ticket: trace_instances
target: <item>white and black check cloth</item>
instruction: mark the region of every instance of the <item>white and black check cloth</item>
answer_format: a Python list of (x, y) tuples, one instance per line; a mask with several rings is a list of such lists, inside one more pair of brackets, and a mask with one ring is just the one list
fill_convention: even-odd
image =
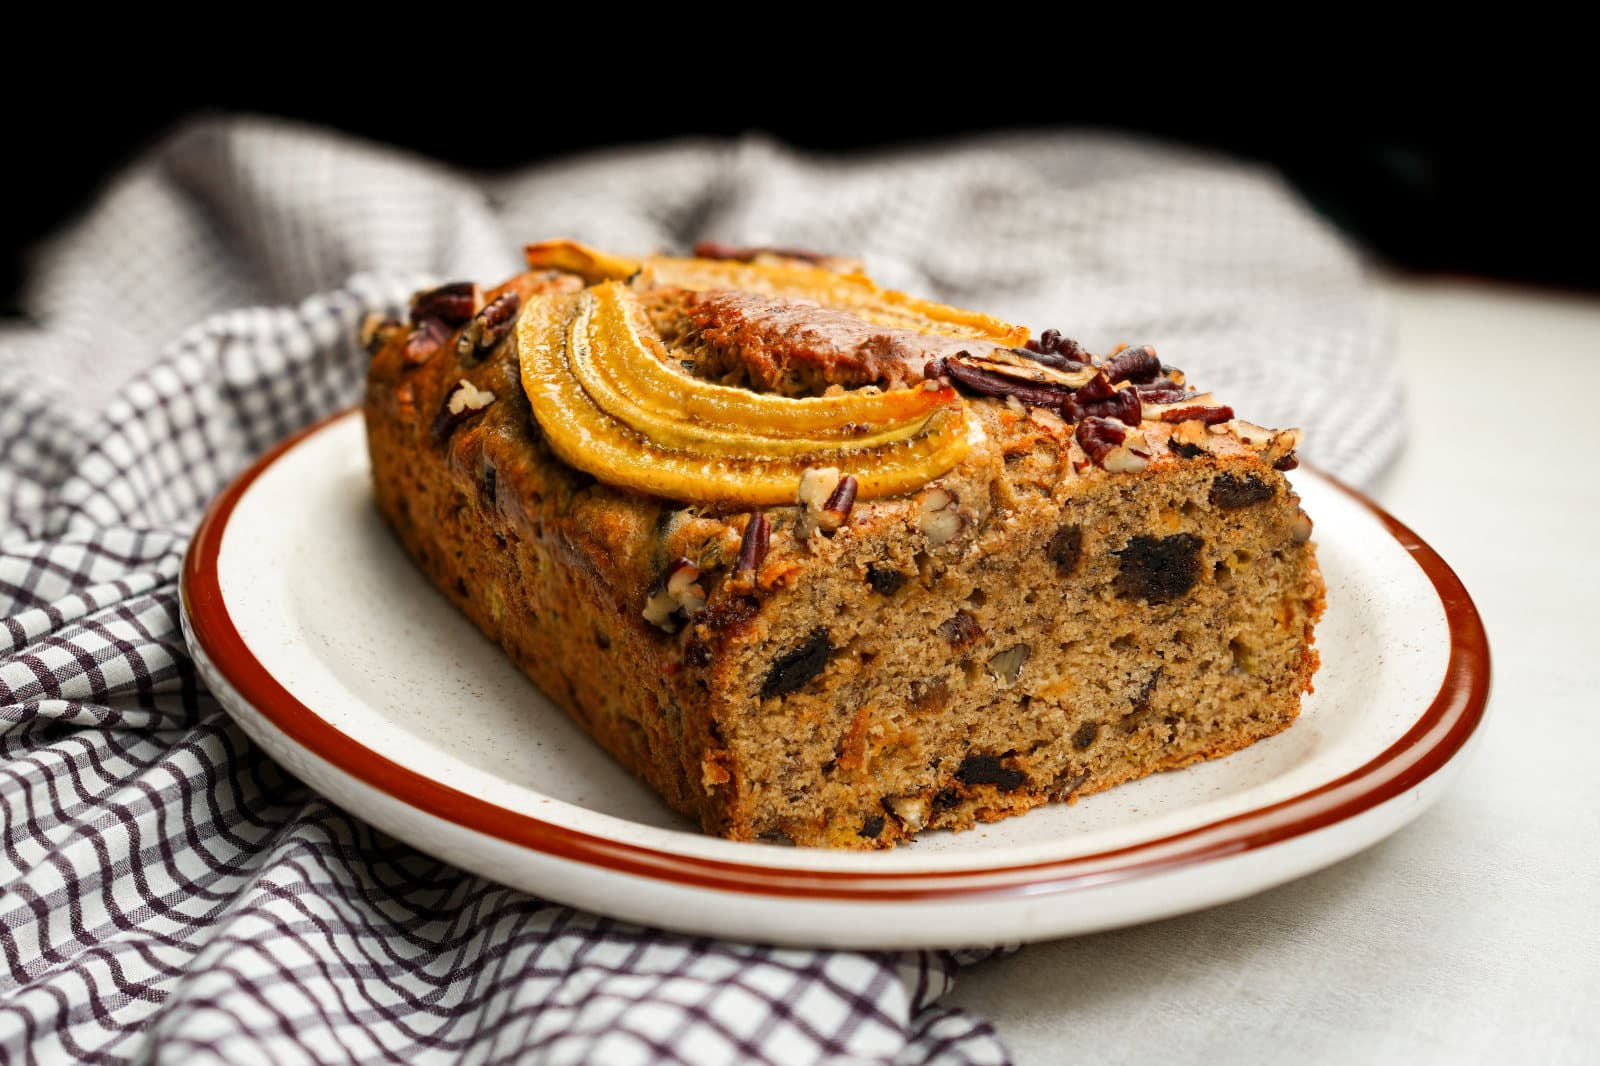
[(648, 931), (550, 904), (441, 865), (333, 808), (260, 755), (198, 684), (179, 631), (176, 581), (185, 545), (205, 504), (262, 449), (311, 420), (358, 399), (364, 359), (351, 337), (366, 310), (400, 308), (410, 290), (429, 280), (495, 280), (516, 270), (520, 241), (563, 234), (621, 250), (682, 249), (701, 237), (862, 253), (882, 281), (1067, 333), (1099, 351), (1115, 341), (1148, 342), (1259, 422), (1307, 427), (1306, 456), (1357, 482), (1375, 474), (1400, 442), (1400, 394), (1382, 320), (1353, 254), (1269, 173), (1198, 154), (1086, 134), (1016, 137), (847, 161), (805, 158), (759, 139), (617, 152), (505, 177), (475, 177), (316, 132), (260, 120), (209, 120), (182, 129), (108, 187), (95, 209), (40, 254), (25, 301), (33, 319), (0, 332), (0, 1062), (361, 1063), (1002, 1063), (1008, 1058), (987, 1021), (937, 1003), (968, 954), (780, 950)]

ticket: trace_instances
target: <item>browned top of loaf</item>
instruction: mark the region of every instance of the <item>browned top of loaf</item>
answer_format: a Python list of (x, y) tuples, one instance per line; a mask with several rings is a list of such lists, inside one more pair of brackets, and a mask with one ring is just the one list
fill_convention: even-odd
[(684, 294), (682, 344), (698, 356), (697, 374), (714, 378), (747, 383), (760, 390), (796, 395), (820, 393), (830, 385), (889, 387), (923, 382), (928, 361), (974, 347), (974, 341), (933, 335), (870, 323), (846, 311), (827, 308), (811, 302), (727, 290), (714, 290)]
[[(837, 530), (816, 521), (825, 499), (763, 509), (769, 534), (752, 573), (737, 570), (742, 538), (755, 513), (666, 500), (614, 488), (560, 463), (545, 446), (521, 386), (513, 333), (479, 357), (461, 359), (455, 341), (468, 326), (458, 323), (433, 357), (415, 360), (416, 339), (428, 326), (389, 323), (368, 332), (374, 358), (369, 379), (369, 403), (396, 404), (428, 447), (447, 449), (451, 467), (570, 563), (588, 570), (616, 594), (623, 620), (679, 645), (682, 661), (689, 668), (712, 662), (716, 649), (753, 618), (758, 602), (802, 582), (806, 574), (840, 566), (854, 539), (902, 530), (941, 550), (982, 551), (987, 540), (1008, 537), (1008, 517), (1023, 496), (1040, 494), (1060, 503), (1113, 479), (1154, 476), (1174, 464), (1203, 462), (1228, 468), (1218, 507), (1243, 505), (1262, 484), (1251, 472), (1293, 466), (1298, 431), (1274, 431), (1231, 418), (1216, 420), (1217, 407), (1149, 403), (1137, 428), (1091, 417), (1069, 424), (1058, 411), (992, 395), (968, 398), (982, 435), (955, 468), (910, 495), (856, 502)], [(519, 276), (482, 296), (483, 304), (513, 290), (522, 296), (581, 287), (581, 280), (556, 270)], [(644, 621), (652, 597), (661, 597), (682, 559), (698, 570), (659, 625)], [(463, 382), (494, 399), (478, 408), (445, 416)], [(844, 353), (848, 338), (821, 328), (825, 341)], [(743, 306), (725, 297), (707, 296), (729, 312)], [(737, 315), (710, 318), (738, 330)], [(1125, 438), (1109, 448), (1101, 432)], [(838, 356), (830, 365), (844, 368), (852, 357)], [(813, 316), (808, 326), (831, 322)]]

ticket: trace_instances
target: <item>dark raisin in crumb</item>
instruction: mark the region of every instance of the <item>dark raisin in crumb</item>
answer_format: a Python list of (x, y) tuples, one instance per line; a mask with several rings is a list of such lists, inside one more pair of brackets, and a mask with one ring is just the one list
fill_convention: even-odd
[[(911, 709), (920, 713), (937, 713), (943, 711), (948, 704), (950, 695), (948, 684), (941, 678), (915, 680), (908, 685)], [(934, 759), (935, 766), (938, 760)]]
[(963, 795), (956, 789), (947, 787), (932, 795), (931, 804), (932, 811), (936, 813), (957, 806), (961, 801)]
[(983, 638), (984, 632), (973, 615), (965, 611), (959, 611), (937, 628), (937, 632), (952, 648), (961, 649), (976, 643)]
[(780, 656), (774, 662), (760, 690), (761, 699), (767, 699), (782, 696), (799, 690), (823, 671), (833, 651), (827, 629), (819, 627), (811, 632), (803, 643)]
[(464, 598), (469, 598), (469, 592), (463, 578), (457, 577), (455, 584), (458, 594)]
[(1185, 594), (1194, 586), (1199, 574), (1198, 555), (1203, 539), (1193, 534), (1182, 533), (1164, 537), (1134, 536), (1123, 550), (1113, 553), (1119, 556), (1119, 572), (1114, 582), (1115, 593), (1123, 599), (1141, 599), (1153, 604), (1170, 602)]
[(874, 814), (869, 816), (865, 819), (859, 832), (862, 837), (869, 838), (877, 838), (881, 833), (885, 825), (885, 818), (881, 815)]
[(1197, 445), (1174, 441), (1169, 441), (1168, 447), (1170, 451), (1186, 459), (1193, 459), (1205, 454), (1205, 450)]
[(1132, 702), (1135, 711), (1142, 714), (1148, 712), (1151, 708), (1151, 699), (1161, 677), (1163, 668), (1157, 668), (1142, 686), (1139, 693)]
[(1098, 737), (1099, 727), (1097, 722), (1084, 722), (1075, 732), (1073, 738), (1073, 745), (1078, 750), (1084, 750), (1092, 746)]
[(605, 633), (597, 629), (595, 632), (596, 644), (600, 650), (609, 650), (612, 642), (609, 636)]
[(956, 778), (968, 786), (988, 784), (993, 785), (1001, 792), (1012, 792), (1026, 782), (1026, 774), (1022, 771), (1005, 767), (997, 756), (990, 754), (975, 754), (965, 756), (957, 771)]
[(1212, 505), (1224, 510), (1238, 509), (1268, 500), (1275, 495), (1275, 488), (1255, 476), (1238, 477), (1228, 474), (1221, 474), (1214, 480), (1209, 493), (1209, 500)]
[(759, 610), (759, 605), (756, 600), (748, 596), (734, 596), (721, 599), (695, 617), (696, 629), (702, 629), (709, 633), (714, 633), (739, 627), (755, 617)]
[(886, 567), (869, 567), (867, 574), (867, 582), (874, 592), (886, 596), (891, 596), (901, 588), (907, 579), (907, 575), (897, 570)]
[(1049, 557), (1063, 576), (1071, 577), (1078, 570), (1082, 559), (1082, 528), (1076, 524), (1063, 527), (1054, 535), (1047, 548)]

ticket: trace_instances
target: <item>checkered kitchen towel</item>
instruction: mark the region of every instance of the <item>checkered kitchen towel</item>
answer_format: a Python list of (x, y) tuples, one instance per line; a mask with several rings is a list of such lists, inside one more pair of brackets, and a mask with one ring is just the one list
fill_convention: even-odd
[(944, 149), (842, 161), (805, 158), (760, 140), (685, 144), (592, 157), (508, 177), (482, 178), (280, 123), (227, 119), (185, 127), (111, 185), (90, 214), (42, 252), (26, 299), (33, 321), (0, 330), (0, 1062), (461, 1063), (999, 1063), (1008, 1056), (985, 1020), (938, 1004), (967, 955), (780, 950), (659, 933), (572, 911), (461, 873), (367, 828), (283, 774), (237, 731), (197, 682), (179, 633), (176, 581), (186, 542), (206, 502), (265, 446), (318, 416), (357, 399), (364, 358), (350, 338), (365, 310), (398, 307), (423, 281), (512, 273), (522, 240), (562, 234), (621, 249), (684, 248), (700, 237), (861, 252), (884, 281), (1065, 331), (1100, 350), (1116, 339), (1150, 343), (1263, 422), (1307, 426), (1309, 457), (1358, 482), (1372, 475), (1398, 446), (1400, 396), (1380, 319), (1353, 255), (1268, 173), (1196, 154), (1085, 134), (992, 139)]

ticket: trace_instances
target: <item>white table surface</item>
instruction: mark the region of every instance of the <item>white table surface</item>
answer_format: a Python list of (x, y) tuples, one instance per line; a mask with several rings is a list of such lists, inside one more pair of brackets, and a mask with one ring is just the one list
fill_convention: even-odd
[(951, 998), (992, 1018), (1021, 1065), (1081, 1063), (1600, 1063), (1600, 562), (1600, 299), (1454, 280), (1386, 280), (1409, 391), (1411, 437), (1398, 463), (1371, 489), (1376, 499), (1431, 544), (1461, 576), (1487, 625), (1493, 663), (1493, 685), (1483, 744), (1441, 802), (1396, 836), (1330, 869), (1232, 905), (1141, 927), (1038, 945), (967, 971)]

